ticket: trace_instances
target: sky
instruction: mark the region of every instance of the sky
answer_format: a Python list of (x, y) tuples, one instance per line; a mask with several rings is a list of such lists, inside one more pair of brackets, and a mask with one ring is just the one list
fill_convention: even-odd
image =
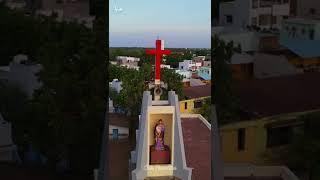
[[(165, 41), (165, 47), (172, 48), (210, 48), (211, 44), (211, 0), (109, 0), (109, 33), (110, 47), (154, 47), (157, 37)], [(120, 9), (121, 7), (122, 11), (117, 11), (114, 9)]]

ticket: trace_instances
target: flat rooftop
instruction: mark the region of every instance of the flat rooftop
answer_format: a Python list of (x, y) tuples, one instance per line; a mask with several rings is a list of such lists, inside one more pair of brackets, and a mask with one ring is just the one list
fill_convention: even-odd
[(211, 86), (209, 83), (208, 85), (194, 86), (184, 88), (183, 91), (184, 95), (189, 99), (204, 97), (212, 96), (211, 95)]
[(320, 80), (320, 73), (316, 72), (311, 73), (307, 73), (277, 77), (255, 80), (249, 80), (233, 83), (233, 89), (235, 94), (239, 99), (239, 103), (242, 109), (248, 112), (253, 112), (258, 114), (258, 117), (263, 117), (276, 115), (296, 112), (300, 112), (318, 109), (320, 108), (320, 83), (316, 83)]
[(187, 167), (193, 168), (192, 173), (192, 180), (211, 180), (211, 133), (209, 128), (198, 118), (181, 118), (183, 137), (184, 142), (186, 159), (187, 163)]

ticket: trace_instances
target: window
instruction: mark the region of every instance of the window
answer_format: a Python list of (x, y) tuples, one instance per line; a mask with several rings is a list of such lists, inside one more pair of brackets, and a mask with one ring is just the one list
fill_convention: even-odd
[(257, 19), (258, 18), (254, 17), (252, 19), (252, 25), (257, 25)]
[(309, 38), (310, 40), (314, 40), (314, 30), (312, 28), (309, 32)]
[(292, 37), (296, 37), (296, 27), (292, 27)]
[(184, 108), (186, 111), (187, 107), (187, 102), (185, 102), (184, 104)]
[(265, 26), (270, 24), (271, 20), (271, 17), (273, 16), (267, 15), (260, 15), (259, 18), (259, 25), (261, 25)]
[(284, 126), (286, 127), (282, 127), (272, 128), (272, 127), (267, 129), (267, 146), (268, 148), (275, 147), (288, 144), (290, 142), (291, 132), (292, 128), (289, 126)]
[(119, 133), (118, 134), (118, 129), (112, 129), (113, 133), (113, 139), (118, 139)]
[(243, 151), (245, 148), (245, 136), (246, 134), (245, 135), (245, 131), (246, 133), (245, 128), (241, 128), (239, 129), (238, 130), (238, 151)]
[(194, 101), (194, 108), (198, 108), (202, 107), (202, 101), (198, 100), (196, 101)]
[(226, 15), (226, 23), (231, 24), (233, 23), (233, 17), (230, 15)]
[(272, 16), (272, 24), (277, 24), (277, 17), (276, 16)]
[(311, 8), (310, 7), (309, 12), (311, 15), (315, 15), (316, 13), (316, 9), (315, 8)]

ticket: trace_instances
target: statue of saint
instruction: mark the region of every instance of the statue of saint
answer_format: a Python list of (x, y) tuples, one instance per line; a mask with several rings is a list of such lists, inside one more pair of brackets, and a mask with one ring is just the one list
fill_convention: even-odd
[(150, 164), (169, 164), (170, 162), (170, 147), (164, 144), (164, 139), (165, 127), (163, 122), (162, 119), (159, 119), (155, 126), (154, 130), (154, 134), (155, 144), (150, 146)]
[(156, 125), (154, 130), (155, 142), (155, 150), (164, 150), (164, 133), (165, 129), (164, 125), (162, 121), (162, 119), (160, 119)]

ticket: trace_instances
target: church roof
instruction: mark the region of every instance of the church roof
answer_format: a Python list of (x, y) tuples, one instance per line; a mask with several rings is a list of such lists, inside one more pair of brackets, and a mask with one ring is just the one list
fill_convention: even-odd
[(192, 118), (186, 117), (188, 118), (181, 118), (182, 130), (185, 149), (186, 160), (187, 162), (187, 167), (193, 168), (192, 173), (192, 179), (210, 180), (211, 168), (211, 136), (210, 129), (198, 118)]
[(318, 83), (320, 78), (320, 73), (307, 73), (295, 75), (276, 77), (269, 78), (256, 80), (250, 80), (238, 82), (234, 83), (233, 89), (235, 94), (239, 100), (240, 107), (247, 112), (256, 114), (259, 117), (263, 117), (281, 114), (297, 112), (301, 112), (320, 108), (320, 83)]

